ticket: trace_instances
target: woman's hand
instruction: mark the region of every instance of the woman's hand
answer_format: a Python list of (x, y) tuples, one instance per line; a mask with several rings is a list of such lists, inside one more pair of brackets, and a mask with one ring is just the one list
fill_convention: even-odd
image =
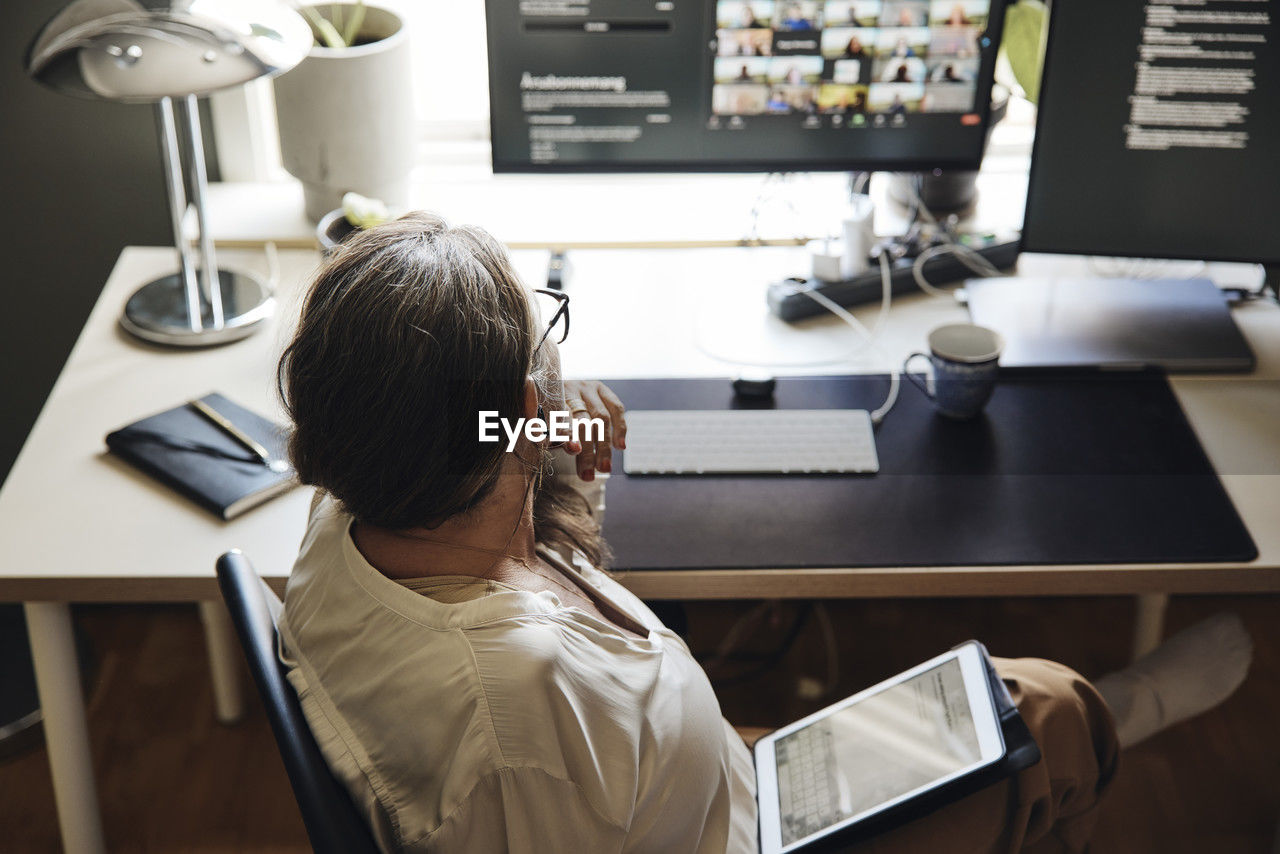
[(610, 473), (612, 448), (625, 449), (626, 428), (625, 407), (615, 393), (600, 381), (564, 380), (566, 408), (575, 422), (599, 418), (604, 425), (603, 440), (594, 442), (596, 433), (585, 426), (580, 428), (581, 442), (568, 442), (564, 449), (576, 458), (577, 475), (584, 481), (592, 481), (597, 470), (603, 473)]

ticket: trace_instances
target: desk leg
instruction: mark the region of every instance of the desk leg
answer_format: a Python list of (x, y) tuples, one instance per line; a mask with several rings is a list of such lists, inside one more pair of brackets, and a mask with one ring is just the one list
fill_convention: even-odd
[(69, 606), (62, 602), (26, 602), (24, 607), (42, 715), (63, 848), (69, 854), (99, 854), (106, 851), (98, 805), (79, 666)]
[(223, 602), (217, 599), (199, 602), (199, 611), (203, 624), (213, 686), (216, 716), (219, 722), (228, 725), (239, 722), (246, 712), (240, 663), (242, 655), (229, 615)]
[(1136, 614), (1133, 641), (1133, 659), (1135, 660), (1152, 651), (1161, 643), (1163, 637), (1165, 613), (1169, 602), (1169, 595), (1164, 593), (1136, 595)]

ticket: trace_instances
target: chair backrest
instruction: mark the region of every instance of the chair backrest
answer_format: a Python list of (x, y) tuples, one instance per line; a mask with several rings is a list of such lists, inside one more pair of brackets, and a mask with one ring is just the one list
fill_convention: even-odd
[(357, 810), (347, 790), (332, 774), (306, 722), (298, 697), (287, 680), (284, 667), (277, 656), (278, 632), (267, 596), (274, 598), (242, 552), (234, 551), (222, 555), (217, 562), (217, 575), (222, 594), (248, 660), (249, 667), (262, 699), (291, 783), (313, 849), (321, 854), (374, 854), (378, 849), (366, 822)]

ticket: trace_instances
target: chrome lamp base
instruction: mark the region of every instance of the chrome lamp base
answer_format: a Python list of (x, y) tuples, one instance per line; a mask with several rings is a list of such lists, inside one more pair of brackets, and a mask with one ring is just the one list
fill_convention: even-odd
[(217, 273), (222, 305), (222, 325), (217, 327), (212, 306), (204, 293), (199, 289), (200, 322), (193, 328), (188, 311), (188, 288), (181, 273), (175, 273), (147, 283), (137, 290), (127, 302), (119, 323), (127, 332), (149, 342), (176, 347), (207, 347), (236, 341), (251, 334), (274, 313), (275, 300), (266, 283), (250, 273), (219, 269)]

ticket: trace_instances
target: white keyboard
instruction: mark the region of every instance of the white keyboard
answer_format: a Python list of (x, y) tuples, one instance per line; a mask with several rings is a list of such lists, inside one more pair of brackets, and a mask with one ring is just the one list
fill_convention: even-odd
[(622, 466), (627, 474), (735, 474), (876, 473), (879, 467), (871, 421), (867, 410), (826, 409), (822, 410), (657, 410), (627, 412), (627, 445)]

